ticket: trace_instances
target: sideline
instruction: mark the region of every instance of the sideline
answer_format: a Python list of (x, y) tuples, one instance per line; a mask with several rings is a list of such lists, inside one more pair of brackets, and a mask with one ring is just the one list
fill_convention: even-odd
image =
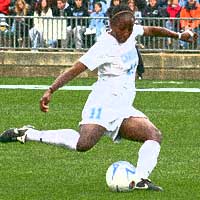
[(156, 84), (167, 84), (165, 83), (170, 84), (182, 84), (185, 82), (179, 81), (154, 81), (151, 83)]
[[(139, 89), (136, 89), (136, 91), (143, 92), (187, 92), (198, 93), (200, 92), (200, 88), (143, 88)], [(18, 89), (35, 90), (45, 90), (49, 88), (49, 86), (47, 85), (0, 85), (0, 89)], [(92, 90), (92, 86), (64, 86), (58, 90), (80, 90), (82, 91), (87, 90)]]

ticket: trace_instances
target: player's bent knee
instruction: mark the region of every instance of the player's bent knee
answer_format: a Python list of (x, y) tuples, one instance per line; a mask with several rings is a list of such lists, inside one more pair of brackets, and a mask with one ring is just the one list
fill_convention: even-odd
[(77, 151), (84, 152), (90, 150), (96, 143), (91, 141), (90, 136), (89, 138), (87, 137), (80, 137), (77, 144), (76, 149)]
[(84, 152), (90, 150), (100, 139), (103, 134), (104, 134), (105, 128), (98, 125), (84, 125), (82, 126), (81, 127), (80, 135), (76, 148), (77, 152), (78, 151)]
[(81, 152), (85, 152), (89, 150), (94, 146), (92, 145), (87, 144), (89, 143), (78, 142), (76, 148), (77, 151)]

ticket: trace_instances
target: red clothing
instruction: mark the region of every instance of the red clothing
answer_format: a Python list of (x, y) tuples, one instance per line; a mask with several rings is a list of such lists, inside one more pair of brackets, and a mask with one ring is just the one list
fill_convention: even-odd
[[(200, 16), (200, 6), (197, 2), (196, 5), (196, 9), (187, 10), (185, 7), (182, 8), (180, 14), (180, 18), (199, 18)], [(198, 27), (200, 24), (200, 20), (180, 20), (181, 26), (181, 27), (186, 29), (191, 28), (191, 29), (198, 28)]]
[(179, 17), (179, 14), (181, 10), (181, 6), (177, 5), (176, 7), (171, 6), (173, 5), (168, 5), (167, 8), (167, 13), (168, 13), (170, 18), (174, 18)]
[(11, 1), (12, 0), (0, 0), (0, 13), (2, 13), (6, 15), (10, 14), (9, 13), (9, 8)]

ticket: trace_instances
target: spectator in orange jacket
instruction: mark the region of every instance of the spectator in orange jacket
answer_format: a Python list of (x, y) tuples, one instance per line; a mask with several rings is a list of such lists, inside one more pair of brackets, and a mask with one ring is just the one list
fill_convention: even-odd
[[(186, 5), (182, 8), (180, 14), (180, 18), (200, 18), (200, 4), (195, 0), (187, 0), (187, 1)], [(193, 30), (199, 34), (200, 32), (200, 20), (193, 19), (183, 20), (185, 19), (181, 20), (180, 19), (181, 28), (184, 30), (189, 30), (187, 29)], [(200, 48), (200, 37), (197, 42), (198, 46), (196, 47)], [(184, 41), (182, 45), (184, 48), (186, 44)]]
[[(200, 16), (200, 4), (197, 3), (196, 0), (188, 0), (185, 7), (182, 8), (180, 15), (181, 18), (199, 18)], [(184, 29), (193, 29), (198, 28), (198, 27), (200, 24), (200, 20), (181, 20), (181, 27)]]

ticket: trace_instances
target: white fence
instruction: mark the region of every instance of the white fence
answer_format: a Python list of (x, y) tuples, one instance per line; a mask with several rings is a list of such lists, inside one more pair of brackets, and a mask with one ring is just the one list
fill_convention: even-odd
[[(75, 17), (54, 17), (50, 18), (40, 17), (21, 17), (7, 16), (0, 19), (0, 49), (4, 50), (4, 49), (33, 50), (72, 50), (77, 49), (82, 50), (86, 50), (92, 46), (97, 39), (97, 31), (92, 30), (88, 35), (88, 30), (86, 30), (89, 26), (90, 22), (92, 18), (88, 17), (79, 18)], [(142, 49), (142, 51), (185, 51), (200, 52), (200, 45), (197, 43), (188, 45), (183, 44), (179, 41), (168, 38), (140, 37), (137, 42)], [(137, 21), (141, 24), (147, 26), (161, 26), (169, 28), (176, 31), (181, 31), (180, 24), (180, 20), (194, 20), (198, 21), (200, 18), (196, 19), (192, 18), (186, 19), (175, 18), (171, 19), (167, 18), (138, 18)], [(107, 29), (108, 18), (94, 18), (104, 23), (103, 31)], [(199, 26), (195, 31), (200, 32)], [(33, 27), (35, 28), (32, 32), (30, 31)]]

